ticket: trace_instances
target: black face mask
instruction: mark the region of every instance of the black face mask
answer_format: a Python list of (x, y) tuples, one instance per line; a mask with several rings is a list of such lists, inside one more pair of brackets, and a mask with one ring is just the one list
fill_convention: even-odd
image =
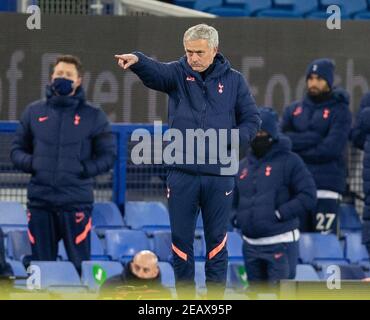
[(265, 155), (266, 155), (269, 150), (270, 150), (272, 145), (274, 142), (273, 138), (271, 136), (267, 135), (268, 136), (257, 136), (251, 143), (251, 147), (254, 154), (257, 158), (261, 158)]

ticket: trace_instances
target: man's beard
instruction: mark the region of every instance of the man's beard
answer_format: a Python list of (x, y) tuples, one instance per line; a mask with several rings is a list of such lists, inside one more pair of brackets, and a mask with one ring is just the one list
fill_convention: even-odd
[(323, 102), (331, 98), (331, 90), (325, 91), (321, 91), (316, 88), (314, 89), (316, 90), (310, 89), (307, 90), (308, 95), (313, 102), (318, 103)]

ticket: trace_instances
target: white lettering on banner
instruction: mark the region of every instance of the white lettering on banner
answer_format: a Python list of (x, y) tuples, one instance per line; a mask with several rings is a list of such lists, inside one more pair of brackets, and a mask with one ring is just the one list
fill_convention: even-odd
[(27, 28), (30, 30), (40, 30), (41, 28), (41, 11), (38, 5), (31, 5), (29, 7), (28, 5), (26, 12), (32, 15), (28, 17), (26, 23)]
[(10, 65), (7, 71), (6, 76), (8, 80), (9, 84), (9, 99), (8, 120), (17, 120), (17, 98), (18, 92), (17, 88), (18, 88), (17, 84), (18, 80), (23, 79), (23, 73), (18, 67), (19, 63), (22, 62), (25, 56), (24, 51), (20, 50), (16, 50), (12, 55), (10, 59)]
[[(94, 88), (93, 93), (93, 104), (99, 106), (103, 105), (106, 103), (118, 103), (118, 83), (116, 78), (111, 71), (105, 71), (100, 73), (97, 77)], [(104, 91), (103, 88), (107, 88)]]
[(289, 82), (286, 76), (282, 74), (274, 74), (269, 80), (267, 84), (265, 96), (265, 105), (268, 106), (273, 106), (273, 96), (275, 87), (279, 85), (281, 86), (283, 95), (284, 97), (284, 104), (285, 106), (291, 103), (291, 91), (290, 87)]
[[(241, 71), (249, 82), (250, 77), (251, 79), (250, 69), (255, 68), (261, 68), (265, 65), (264, 58), (262, 57), (243, 57), (242, 62)], [(257, 96), (259, 92), (258, 87), (255, 86), (250, 83), (250, 90), (252, 94), (252, 95)]]
[(58, 53), (46, 53), (41, 56), (41, 84), (40, 97), (42, 100), (45, 96), (45, 86), (50, 83), (51, 75), (52, 71), (52, 67), (54, 64), (57, 58), (60, 54)]

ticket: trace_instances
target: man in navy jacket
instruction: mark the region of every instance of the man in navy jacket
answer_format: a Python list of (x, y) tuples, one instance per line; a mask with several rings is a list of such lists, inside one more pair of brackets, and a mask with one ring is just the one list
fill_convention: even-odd
[(333, 87), (334, 73), (334, 63), (328, 59), (317, 59), (310, 63), (306, 71), (307, 93), (303, 100), (292, 104), (285, 109), (282, 121), (282, 131), (289, 136), (292, 142), (292, 150), (301, 156), (314, 178), (318, 191), (318, 205), (313, 218), (308, 215), (307, 219), (302, 221), (302, 227), (303, 231), (337, 232), (337, 214), (340, 198), (346, 187), (346, 171), (345, 152), (351, 125), (351, 114), (349, 108), (349, 97), (347, 92), (342, 89)]
[(299, 156), (291, 151), (291, 144), (290, 139), (278, 132), (278, 114), (270, 108), (261, 108), (261, 114), (262, 124), (256, 138), (252, 141), (251, 148), (252, 152), (241, 162), (234, 201), (235, 213), (233, 224), (240, 228), (244, 240), (243, 245), (243, 252), (248, 281), (253, 282), (269, 281), (274, 282), (283, 279), (294, 279), (298, 260), (299, 217), (314, 209), (316, 205), (316, 187), (312, 176)]
[(358, 148), (364, 151), (363, 166), (363, 170), (362, 174), (363, 180), (363, 189), (365, 196), (365, 204), (362, 217), (363, 221), (362, 240), (363, 243), (367, 248), (370, 256), (370, 169), (369, 171), (370, 163), (370, 93), (368, 93), (361, 99), (360, 109), (357, 115), (354, 127), (351, 132), (351, 139), (354, 145)]
[(105, 113), (100, 109), (94, 107), (86, 102), (84, 91), (81, 85), (81, 64), (78, 58), (70, 55), (65, 55), (57, 58), (51, 78), (51, 84), (46, 87), (46, 100), (42, 100), (31, 103), (23, 113), (11, 150), (11, 159), (17, 168), (32, 175), (28, 188), (28, 210), (29, 228), (28, 233), (32, 248), (32, 260), (56, 260), (58, 251), (58, 242), (62, 237), (69, 258), (80, 271), (81, 261), (90, 259), (90, 231), (92, 226), (91, 211), (94, 199), (93, 194), (93, 177), (112, 169), (115, 159), (116, 150), (114, 137)]
[[(227, 131), (229, 151), (233, 152), (230, 145), (230, 130), (239, 129), (240, 144), (248, 145), (258, 131), (260, 120), (254, 99), (242, 74), (231, 68), (229, 61), (218, 51), (218, 33), (214, 28), (204, 24), (200, 24), (190, 28), (185, 32), (183, 41), (186, 55), (178, 61), (167, 63), (161, 63), (149, 58), (140, 52), (129, 54), (116, 55), (119, 65), (124, 69), (130, 68), (143, 82), (149, 88), (167, 93), (169, 98), (168, 121), (170, 128), (177, 129), (185, 136), (188, 129)], [(174, 254), (174, 267), (178, 290), (186, 282), (192, 289), (194, 282), (194, 265), (193, 244), (198, 208), (201, 208), (204, 225), (207, 254), (205, 268), (207, 287), (213, 284), (222, 288), (226, 281), (227, 261), (226, 240), (228, 219), (232, 205), (232, 191), (234, 187), (234, 176), (239, 168), (226, 174), (222, 173), (223, 163), (219, 157), (213, 162), (175, 163), (169, 171), (167, 180), (170, 217), (172, 236), (172, 247)], [(185, 156), (194, 152), (188, 141), (184, 141)], [(206, 148), (206, 159), (212, 153)], [(216, 291), (222, 296), (223, 289)], [(218, 145), (209, 143), (211, 148)]]

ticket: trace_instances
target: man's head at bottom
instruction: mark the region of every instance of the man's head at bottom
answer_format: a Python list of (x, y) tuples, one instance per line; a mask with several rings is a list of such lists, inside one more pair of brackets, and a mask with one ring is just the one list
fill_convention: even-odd
[(159, 275), (159, 271), (158, 260), (157, 256), (152, 252), (148, 250), (145, 250), (138, 252), (130, 263), (130, 267), (131, 273), (139, 279), (148, 280), (156, 279)]

